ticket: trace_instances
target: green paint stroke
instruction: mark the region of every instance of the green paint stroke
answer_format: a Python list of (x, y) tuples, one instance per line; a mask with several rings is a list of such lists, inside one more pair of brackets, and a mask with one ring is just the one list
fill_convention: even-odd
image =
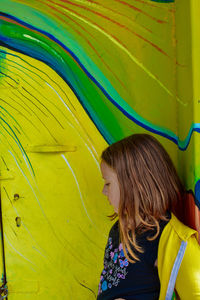
[[(139, 115), (113, 88), (107, 80), (104, 81), (103, 87), (105, 91), (107, 91), (115, 103), (114, 106), (107, 97), (91, 79), (67, 51), (61, 46), (40, 32), (31, 30), (18, 25), (1, 20), (1, 33), (9, 43), (13, 47), (35, 58), (45, 62), (67, 81), (88, 114), (92, 119), (96, 126), (109, 143), (111, 143), (123, 137), (125, 131), (128, 135), (127, 128), (126, 115), (120, 111), (123, 110), (138, 122), (145, 127), (151, 128), (163, 133), (168, 136), (175, 138), (175, 134), (171, 131), (160, 126), (156, 126)], [(130, 132), (133, 130), (129, 124)], [(119, 110), (117, 107), (118, 105), (121, 109)]]
[[(2, 20), (1, 21), (1, 32), (7, 39), (12, 40), (12, 44), (14, 48), (20, 45), (21, 51), (30, 55), (49, 64), (49, 66), (58, 72), (68, 83), (73, 89), (81, 103), (86, 110), (93, 119), (97, 127), (103, 134), (108, 135), (108, 127), (110, 132), (108, 139), (112, 141), (116, 140), (124, 135), (117, 119), (121, 117), (119, 115), (124, 116), (114, 107), (108, 109), (108, 99), (90, 79), (74, 60), (71, 55), (55, 42), (49, 39), (42, 34), (30, 30), (12, 23), (8, 23)], [(37, 57), (33, 54), (37, 52)], [(115, 111), (113, 115), (113, 110)]]
[[(61, 76), (65, 79), (76, 95), (80, 102), (99, 130), (109, 143), (111, 143), (137, 130), (137, 126), (145, 128), (151, 131), (157, 131), (162, 133), (166, 136), (176, 139), (176, 135), (170, 130), (152, 122), (153, 117), (146, 119), (136, 112), (134, 108), (134, 89), (132, 92), (130, 104), (122, 92), (127, 88), (128, 92), (130, 88), (126, 86), (126, 80), (124, 79), (124, 90), (114, 88), (108, 74), (101, 70), (95, 62), (95, 57), (90, 58), (90, 54), (82, 47), (83, 41), (80, 37), (78, 39), (62, 27), (58, 27), (55, 18), (47, 17), (42, 13), (30, 7), (21, 5), (7, 0), (2, 0), (1, 5), (4, 12), (9, 13), (27, 22), (33, 26), (37, 27), (37, 29), (32, 29), (23, 27), (19, 24), (2, 21), (1, 30), (2, 37), (7, 44), (17, 50), (37, 59), (45, 62)], [(91, 34), (95, 29), (95, 33), (101, 34), (101, 43), (108, 40), (122, 53), (122, 57), (126, 55), (137, 68), (143, 71), (145, 75), (156, 83), (168, 97), (173, 97), (173, 93), (159, 80), (159, 76), (146, 67), (143, 62), (139, 60), (135, 54), (130, 52), (125, 46), (102, 27), (96, 25), (96, 21), (92, 22), (76, 14), (71, 12), (69, 16), (72, 16), (87, 28), (91, 28)], [(73, 52), (87, 71), (84, 70), (63, 47), (50, 37), (49, 39), (41, 30), (51, 34), (53, 36)], [(119, 64), (115, 66), (115, 69), (119, 68), (119, 73), (122, 66), (121, 60)], [(93, 44), (98, 54), (99, 44)], [(129, 118), (134, 118), (135, 125)], [(112, 98), (113, 104), (109, 98), (108, 95)], [(8, 3), (4, 7), (2, 3)], [(91, 78), (95, 78), (96, 83)], [(24, 19), (23, 15), (27, 16)], [(50, 29), (49, 24), (52, 24)]]

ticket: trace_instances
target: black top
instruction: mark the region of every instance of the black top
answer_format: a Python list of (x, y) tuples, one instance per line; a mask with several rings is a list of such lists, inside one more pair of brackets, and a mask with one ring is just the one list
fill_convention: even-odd
[[(159, 298), (160, 284), (157, 267), (154, 266), (157, 256), (159, 239), (164, 228), (168, 221), (159, 220), (160, 232), (157, 238), (152, 241), (147, 240), (147, 237), (155, 234), (156, 230), (157, 229), (140, 233), (136, 229), (136, 239), (138, 243), (143, 249), (144, 253), (135, 252), (140, 260), (134, 263), (130, 263), (125, 257), (122, 247), (122, 245), (119, 240), (119, 221), (115, 222), (110, 231), (107, 244), (105, 249), (104, 262), (104, 268), (101, 274), (97, 300), (112, 300), (120, 297), (127, 300), (156, 300)], [(167, 213), (168, 220), (171, 218), (171, 213)]]

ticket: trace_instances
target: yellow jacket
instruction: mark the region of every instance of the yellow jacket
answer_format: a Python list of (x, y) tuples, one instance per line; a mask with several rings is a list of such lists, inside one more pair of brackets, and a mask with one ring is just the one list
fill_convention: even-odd
[[(171, 300), (175, 283), (175, 288), (181, 300), (200, 300), (200, 247), (197, 241), (198, 239), (198, 233), (194, 230), (186, 226), (177, 219), (173, 213), (171, 219), (162, 232), (161, 237), (159, 242), (158, 253), (158, 272), (161, 284), (160, 295), (159, 300)], [(174, 283), (173, 282), (174, 277), (176, 279)], [(177, 270), (179, 275), (176, 276)]]

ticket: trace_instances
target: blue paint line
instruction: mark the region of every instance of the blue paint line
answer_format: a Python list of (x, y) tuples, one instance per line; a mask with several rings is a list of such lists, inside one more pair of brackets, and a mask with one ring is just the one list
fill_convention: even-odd
[[(96, 118), (97, 120), (95, 121), (91, 114), (89, 110), (86, 106), (84, 102), (81, 98), (78, 93), (74, 87), (68, 79), (68, 78), (63, 75), (64, 74), (60, 72), (60, 68), (57, 68), (56, 71), (59, 76), (66, 82), (77, 98), (78, 100), (81, 104), (83, 108), (86, 112), (88, 116), (92, 121), (93, 123), (109, 145), (116, 141), (114, 139), (110, 133), (105, 130), (102, 125), (102, 122), (98, 121), (98, 119), (97, 115)], [(43, 60), (38, 57), (37, 56), (38, 53), (37, 52), (35, 56), (34, 53), (32, 57), (36, 58), (48, 65), (49, 65), (51, 68), (55, 66), (44, 59), (45, 60)], [(27, 53), (22, 50), (19, 51), (19, 49), (5, 44), (4, 46), (8, 47), (9, 46), (11, 50), (22, 52), (20, 53), (27, 55)], [(12, 54), (13, 56), (18, 57), (20, 57), (19, 56)], [(0, 45), (3, 44), (0, 40)], [(29, 55), (30, 57), (30, 54)]]
[[(178, 144), (177, 139), (179, 138), (175, 137), (172, 137), (169, 135), (153, 128), (144, 124), (140, 121), (139, 121), (130, 114), (115, 101), (105, 90), (100, 84), (98, 84), (100, 89), (101, 89), (105, 96), (109, 99), (112, 104), (116, 107), (127, 117), (134, 122), (139, 126), (144, 128), (149, 131), (167, 138), (171, 140), (176, 144)], [(109, 145), (110, 144), (114, 142), (114, 141), (112, 137), (107, 135), (108, 134), (103, 127), (100, 121), (96, 125), (97, 121), (97, 119), (95, 123), (95, 121), (91, 114), (89, 110), (84, 103), (72, 84), (68, 80), (67, 78), (63, 78), (63, 74), (59, 72), (59, 68), (57, 68), (57, 72), (67, 83), (74, 93), (86, 112), (99, 131), (100, 131), (102, 135)], [(46, 60), (40, 58), (40, 61), (47, 63)], [(27, 53), (22, 50), (22, 54), (23, 53), (27, 55)], [(35, 57), (34, 53), (33, 52), (33, 57)], [(30, 56), (30, 51), (29, 54)]]
[[(0, 108), (1, 108), (13, 119), (22, 131), (24, 134), (22, 127), (21, 126), (13, 116), (2, 106), (0, 104)], [(0, 111), (1, 114), (3, 112), (1, 111)], [(1, 98), (0, 97), (0, 99), (1, 99)]]
[(7, 130), (4, 126), (4, 128), (10, 136), (14, 139), (18, 146), (19, 146), (20, 150), (22, 150), (22, 155), (23, 153), (26, 157), (30, 166), (34, 176), (35, 176), (35, 174), (33, 168), (29, 159), (24, 149), (23, 148), (23, 147), (19, 140), (17, 136), (9, 124), (1, 117), (0, 118), (6, 125), (7, 125), (14, 135), (15, 136), (15, 140), (14, 138)]
[(200, 180), (198, 180), (195, 185), (195, 198), (194, 196), (195, 200), (195, 203), (200, 210)]
[(161, 3), (171, 3), (176, 1), (174, 0), (152, 0), (150, 1)]
[[(197, 124), (192, 125), (190, 129), (190, 133), (184, 141), (179, 141), (178, 137), (174, 134), (170, 134), (164, 133), (160, 130), (154, 129), (150, 126), (146, 125), (134, 117), (129, 113), (111, 97), (101, 84), (90, 74), (84, 66), (76, 55), (67, 47), (61, 42), (49, 33), (43, 30), (37, 28), (15, 17), (5, 13), (0, 13), (0, 14), (18, 22), (23, 25), (27, 26), (29, 28), (39, 32), (47, 36), (58, 44), (66, 50), (74, 59), (78, 63), (81, 68), (90, 79), (97, 86), (113, 105), (119, 109), (125, 116), (131, 120), (136, 124), (141, 127), (151, 132), (164, 137), (171, 141), (177, 145), (179, 149), (183, 151), (187, 149), (193, 131), (200, 132), (200, 128), (196, 127)], [(67, 81), (67, 83), (73, 91), (95, 125), (96, 123), (81, 99), (70, 82)], [(99, 126), (103, 127), (102, 126), (99, 121), (97, 128), (101, 133), (109, 144), (113, 142), (109, 137), (108, 139), (107, 133), (104, 128), (99, 129)], [(12, 45), (12, 40), (3, 36), (0, 36), (5, 42), (11, 41)], [(47, 64), (46, 57), (40, 60)], [(33, 58), (35, 56), (35, 52), (31, 50)], [(63, 78), (63, 74), (57, 73)], [(28, 54), (25, 52), (26, 56)], [(66, 77), (64, 79), (66, 82)], [(21, 47), (21, 45), (18, 46)]]
[(10, 76), (6, 74), (1, 71), (0, 70), (0, 74), (1, 74), (9, 78), (15, 82), (17, 84), (19, 83)]

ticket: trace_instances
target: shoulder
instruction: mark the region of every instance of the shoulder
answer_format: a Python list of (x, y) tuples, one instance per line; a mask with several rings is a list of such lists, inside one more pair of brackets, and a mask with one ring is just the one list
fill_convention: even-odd
[(186, 241), (189, 240), (190, 237), (194, 235), (198, 240), (198, 232), (182, 223), (172, 212), (171, 214), (171, 218), (167, 225), (166, 225), (164, 229), (161, 237), (164, 238), (169, 238), (169, 235), (173, 235), (177, 236), (180, 240)]
[(187, 243), (188, 246), (196, 242), (197, 242), (198, 234), (194, 229), (190, 228), (182, 223), (172, 212), (171, 214), (171, 218), (167, 225), (165, 227), (161, 235), (158, 248), (158, 270), (162, 270), (165, 264), (170, 270), (170, 266), (175, 260), (180, 248), (182, 243)]
[(167, 254), (169, 258), (170, 257), (175, 257), (178, 252), (182, 242), (186, 242), (188, 244), (192, 243), (195, 238), (196, 242), (198, 239), (198, 232), (193, 229), (185, 225), (172, 213), (171, 214), (171, 218), (167, 225), (164, 228), (161, 234), (161, 235), (158, 248), (158, 259), (162, 257), (161, 262)]
[(159, 277), (161, 282), (160, 299), (164, 299), (167, 291), (169, 281), (171, 278), (171, 273), (176, 269), (174, 266), (175, 263), (181, 262), (180, 268), (177, 276), (176, 283), (176, 289), (181, 299), (196, 299), (193, 295), (199, 295), (200, 291), (200, 284), (195, 280), (195, 276), (200, 276), (200, 262), (199, 258), (200, 254), (200, 247), (197, 241), (198, 233), (194, 230), (185, 225), (172, 213), (169, 223), (165, 227), (162, 233), (159, 244), (158, 251), (158, 269)]

